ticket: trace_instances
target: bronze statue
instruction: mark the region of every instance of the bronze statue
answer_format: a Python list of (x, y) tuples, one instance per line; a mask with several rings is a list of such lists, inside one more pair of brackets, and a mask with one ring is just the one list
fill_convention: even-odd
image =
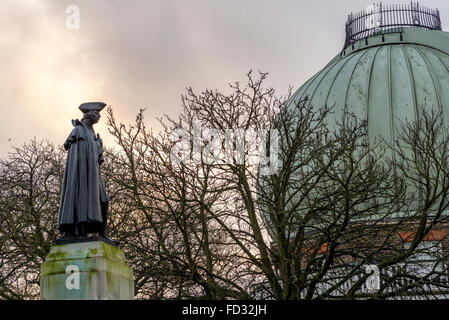
[(66, 243), (92, 240), (98, 238), (89, 238), (88, 234), (97, 234), (101, 240), (117, 245), (117, 242), (109, 238), (107, 232), (108, 204), (109, 200), (100, 173), (100, 164), (104, 162), (102, 141), (99, 135), (94, 132), (93, 125), (100, 120), (100, 112), (107, 104), (100, 102), (82, 103), (79, 108), (83, 113), (83, 120), (71, 120), (74, 128), (63, 145), (68, 152), (63, 181), (62, 192), (59, 211), (58, 228), (63, 235), (56, 243)]

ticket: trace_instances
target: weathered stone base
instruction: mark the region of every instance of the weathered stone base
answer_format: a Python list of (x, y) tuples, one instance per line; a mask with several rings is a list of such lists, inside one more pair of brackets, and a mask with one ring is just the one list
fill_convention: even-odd
[(128, 266), (126, 260), (122, 251), (115, 247), (102, 241), (91, 241), (87, 242), (58, 245), (53, 246), (45, 261), (41, 266), (40, 289), (40, 298), (43, 300), (100, 300), (132, 300), (134, 296), (133, 274), (132, 270)]

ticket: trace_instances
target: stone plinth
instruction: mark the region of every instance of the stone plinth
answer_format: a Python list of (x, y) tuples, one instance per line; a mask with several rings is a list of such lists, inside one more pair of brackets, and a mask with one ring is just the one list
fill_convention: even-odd
[(133, 272), (129, 267), (122, 251), (115, 247), (102, 241), (92, 241), (86, 242), (56, 245), (52, 247), (45, 261), (41, 266), (40, 289), (40, 298), (43, 300), (64, 300), (68, 299), (85, 300), (130, 300), (134, 298)]

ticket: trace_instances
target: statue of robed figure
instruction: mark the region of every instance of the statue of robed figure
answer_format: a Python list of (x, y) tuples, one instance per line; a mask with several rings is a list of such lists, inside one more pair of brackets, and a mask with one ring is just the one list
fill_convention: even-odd
[(117, 241), (111, 240), (107, 235), (108, 201), (109, 201), (100, 172), (100, 164), (104, 162), (102, 141), (99, 135), (94, 132), (93, 125), (100, 120), (100, 112), (107, 104), (100, 102), (82, 103), (79, 108), (83, 113), (82, 121), (72, 119), (73, 129), (65, 142), (64, 147), (68, 152), (63, 182), (58, 221), (58, 229), (64, 235), (56, 241), (62, 243), (75, 242), (89, 239), (88, 234), (97, 234), (100, 238), (116, 245)]

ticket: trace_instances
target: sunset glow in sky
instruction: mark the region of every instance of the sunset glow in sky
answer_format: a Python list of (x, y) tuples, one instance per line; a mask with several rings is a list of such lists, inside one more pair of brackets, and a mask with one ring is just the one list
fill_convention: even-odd
[[(266, 0), (128, 0), (2, 0), (0, 4), (0, 86), (2, 125), (0, 129), (0, 156), (5, 156), (12, 146), (16, 146), (33, 138), (45, 139), (61, 145), (71, 130), (71, 119), (80, 118), (79, 104), (89, 101), (102, 101), (112, 106), (119, 122), (131, 123), (140, 107), (147, 107), (146, 118), (147, 125), (158, 129), (156, 118), (166, 113), (175, 116), (180, 110), (180, 96), (188, 85), (198, 92), (206, 88), (225, 88), (227, 83), (243, 79), (249, 68), (270, 72), (268, 83), (277, 89), (279, 93), (285, 93), (289, 85), (296, 89), (331, 60), (342, 48), (344, 41), (344, 24), (349, 13), (359, 11), (370, 5), (372, 1), (350, 0), (346, 1), (324, 0), (309, 1), (291, 0), (270, 1)], [(445, 0), (419, 1), (422, 6), (440, 9), (443, 30), (449, 30), (449, 2)], [(80, 9), (80, 30), (66, 29), (66, 7), (74, 4)], [(96, 128), (107, 146), (114, 143), (105, 126), (106, 111)], [(383, 1), (383, 3), (407, 3), (410, 1)]]

